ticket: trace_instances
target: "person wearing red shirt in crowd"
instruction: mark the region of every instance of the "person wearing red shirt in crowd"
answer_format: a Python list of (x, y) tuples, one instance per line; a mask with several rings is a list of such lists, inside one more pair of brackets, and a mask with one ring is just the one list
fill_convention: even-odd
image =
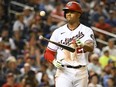
[(16, 83), (15, 82), (15, 78), (13, 73), (11, 72), (9, 72), (6, 77), (6, 83), (2, 85), (4, 86), (1, 87), (22, 87), (20, 84)]
[(50, 14), (52, 18), (53, 23), (57, 23), (56, 24), (62, 21), (65, 21), (64, 14), (63, 10), (62, 9), (63, 5), (60, 1), (56, 3), (54, 11), (53, 9)]
[[(105, 18), (102, 16), (100, 17), (99, 18), (99, 19), (97, 23), (96, 22), (95, 27), (99, 28), (100, 29), (108, 32), (112, 32), (112, 26), (109, 24), (105, 22)], [(95, 33), (98, 37), (99, 38), (103, 40), (105, 40), (105, 35), (102, 33), (96, 33), (98, 32)]]

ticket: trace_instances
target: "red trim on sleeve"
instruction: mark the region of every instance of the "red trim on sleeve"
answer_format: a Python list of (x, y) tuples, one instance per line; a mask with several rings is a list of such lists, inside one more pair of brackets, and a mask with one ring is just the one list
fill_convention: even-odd
[(47, 48), (46, 49), (44, 55), (44, 57), (48, 62), (52, 62), (54, 60), (56, 53), (57, 52), (52, 51)]

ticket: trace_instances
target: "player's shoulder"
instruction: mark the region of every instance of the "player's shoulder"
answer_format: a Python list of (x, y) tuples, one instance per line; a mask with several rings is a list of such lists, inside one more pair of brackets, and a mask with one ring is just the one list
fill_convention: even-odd
[(81, 24), (81, 28), (82, 27), (86, 29), (91, 30), (91, 27), (89, 27), (83, 24)]
[(67, 24), (65, 24), (59, 27), (55, 30), (53, 31), (56, 32), (61, 32), (66, 30), (67, 26)]
[(85, 32), (93, 32), (93, 29), (92, 28), (87, 26), (83, 24), (81, 24), (82, 30), (84, 29)]

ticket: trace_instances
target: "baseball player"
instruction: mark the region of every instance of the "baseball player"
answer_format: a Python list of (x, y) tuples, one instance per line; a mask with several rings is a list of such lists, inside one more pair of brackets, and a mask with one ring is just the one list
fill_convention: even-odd
[(74, 1), (71, 1), (66, 4), (67, 5), (63, 8), (64, 12), (64, 17), (66, 18), (67, 22), (68, 23), (60, 27), (53, 32), (51, 38), (49, 39), (58, 43), (72, 47), (75, 49), (75, 52), (70, 52), (56, 45), (49, 42), (44, 54), (45, 59), (52, 63), (57, 69), (55, 78), (56, 84), (55, 82), (56, 87), (87, 87), (88, 83), (88, 72), (87, 68), (88, 60), (88, 54), (94, 50), (95, 44), (94, 34), (91, 28), (88, 27), (84, 25), (79, 22), (79, 19), (82, 13), (82, 9), (79, 3), (78, 3)]

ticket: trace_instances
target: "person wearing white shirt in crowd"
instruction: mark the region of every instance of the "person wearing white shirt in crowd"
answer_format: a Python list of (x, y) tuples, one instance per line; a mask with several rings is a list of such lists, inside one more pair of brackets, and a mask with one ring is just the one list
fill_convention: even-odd
[(17, 31), (18, 30), (23, 31), (24, 29), (24, 21), (23, 23), (24, 19), (24, 15), (21, 13), (17, 13), (16, 16), (16, 21), (14, 23), (13, 27), (13, 31)]
[(99, 76), (102, 72), (102, 67), (101, 69), (98, 59), (99, 61), (99, 56), (97, 54), (93, 54), (90, 56), (90, 60), (91, 60), (89, 64), (88, 65), (88, 70), (91, 71), (92, 71), (98, 74)]
[(25, 6), (23, 10), (24, 20), (24, 25), (25, 23), (26, 27), (29, 27), (31, 23), (33, 18), (34, 18), (35, 12), (33, 7)]
[(115, 39), (112, 38), (108, 40), (108, 45), (104, 47), (103, 46), (102, 52), (104, 52), (104, 50), (109, 50), (110, 55), (111, 55), (116, 57), (116, 48), (115, 43)]
[(36, 72), (36, 69), (32, 67), (29, 63), (25, 63), (23, 68), (20, 69), (20, 70), (22, 74), (26, 74), (28, 71), (32, 70)]

